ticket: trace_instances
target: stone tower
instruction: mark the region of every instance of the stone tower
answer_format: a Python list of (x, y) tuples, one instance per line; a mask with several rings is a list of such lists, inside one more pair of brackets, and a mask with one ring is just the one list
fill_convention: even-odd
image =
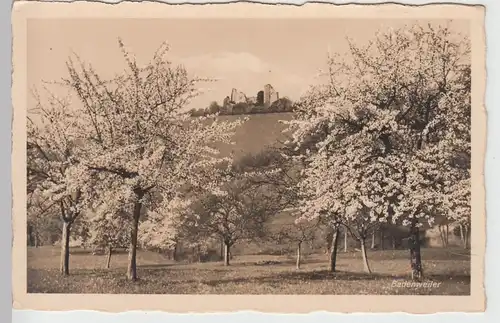
[(243, 92), (239, 92), (237, 89), (233, 88), (231, 94), (230, 100), (234, 103), (246, 102), (247, 101), (247, 97), (246, 96)]
[(237, 96), (238, 92), (236, 88), (233, 88), (231, 93), (230, 100), (232, 102), (236, 103), (237, 101)]
[(270, 84), (266, 84), (264, 87), (264, 105), (270, 105), (277, 100), (278, 100), (278, 94)]

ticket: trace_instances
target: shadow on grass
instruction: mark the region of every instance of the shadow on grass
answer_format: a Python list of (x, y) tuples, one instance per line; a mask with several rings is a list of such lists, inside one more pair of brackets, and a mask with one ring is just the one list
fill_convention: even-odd
[[(142, 270), (140, 276), (145, 280), (154, 280), (159, 277), (176, 277), (168, 283), (176, 285), (181, 284), (202, 283), (211, 286), (215, 286), (227, 284), (264, 283), (303, 283), (309, 281), (374, 281), (381, 280), (410, 279), (410, 275), (395, 275), (375, 272), (370, 274), (363, 272), (341, 271), (331, 272), (327, 270), (303, 271), (297, 270), (293, 270), (257, 276), (231, 277), (215, 279), (195, 279), (203, 272), (220, 272), (227, 271), (227, 267), (218, 267), (207, 270), (202, 270), (195, 268), (188, 268), (189, 272), (185, 277), (178, 277), (174, 272), (179, 265), (177, 264), (160, 264), (156, 265), (142, 265), (137, 268)], [(116, 268), (114, 269), (76, 270), (71, 272), (71, 276), (76, 277), (99, 278), (121, 278), (124, 274), (123, 268)], [(470, 284), (470, 274), (453, 273), (451, 274), (430, 274), (425, 276), (425, 280)], [(29, 270), (28, 276), (36, 277), (42, 273), (37, 273), (37, 270)], [(51, 277), (63, 277), (55, 270), (49, 270)], [(231, 266), (232, 270), (237, 269), (237, 266)]]
[[(202, 283), (212, 287), (228, 284), (263, 283), (304, 283), (314, 281), (376, 281), (406, 279), (409, 280), (410, 276), (395, 275), (376, 273), (369, 274), (367, 273), (340, 271), (332, 272), (324, 270), (322, 271), (302, 272), (298, 271), (294, 272), (284, 272), (266, 276), (225, 278), (208, 280), (197, 280), (191, 279), (172, 282), (174, 284), (181, 284)], [(425, 277), (425, 280), (444, 282), (448, 281), (458, 283), (470, 284), (470, 275), (430, 275)]]
[[(71, 293), (75, 294), (88, 293), (137, 294), (176, 294), (191, 293), (206, 292), (208, 288), (214, 288), (212, 292), (220, 293), (239, 294), (235, 291), (247, 290), (250, 286), (267, 285), (275, 294), (292, 286), (304, 285), (305, 290), (315, 288), (321, 293), (325, 293), (321, 286), (328, 285), (330, 289), (334, 289), (336, 294), (365, 293), (370, 290), (374, 294), (433, 294), (435, 290), (414, 288), (386, 289), (384, 293), (380, 288), (384, 286), (391, 286), (392, 282), (396, 280), (410, 281), (410, 276), (375, 273), (369, 274), (361, 272), (342, 271), (332, 272), (326, 270), (304, 271), (296, 270), (253, 276), (244, 276), (226, 277), (217, 277), (218, 270), (203, 270), (192, 268), (181, 273), (170, 266), (163, 265), (152, 268), (141, 267), (138, 282), (132, 283), (125, 278), (125, 271), (121, 268), (106, 270), (73, 270), (68, 278), (61, 276), (57, 270), (28, 270), (28, 293)], [(460, 295), (470, 293), (465, 288), (470, 285), (470, 276), (458, 273), (449, 275), (439, 274), (426, 276), (425, 281), (443, 282), (440, 293)], [(312, 288), (308, 283), (314, 283)]]
[(388, 278), (393, 278), (394, 276), (386, 274), (380, 274), (374, 273), (370, 274), (362, 272), (358, 272), (340, 271), (331, 272), (327, 270), (320, 270), (322, 271), (302, 272), (298, 271), (294, 272), (286, 272), (280, 273), (276, 275), (278, 279), (295, 280), (305, 281), (328, 280), (332, 279), (341, 280), (376, 280)]
[(157, 270), (166, 269), (170, 267), (179, 266), (185, 265), (181, 263), (171, 263), (169, 264), (153, 264), (141, 265), (137, 265), (138, 270), (139, 269), (152, 270)]
[(425, 279), (433, 281), (437, 281), (444, 282), (449, 281), (470, 284), (471, 277), (467, 274), (455, 274), (451, 275), (439, 274), (430, 274), (432, 275), (428, 275), (424, 276)]
[[(301, 271), (291, 272), (283, 272), (265, 276), (243, 277), (212, 279), (205, 280), (203, 279), (186, 279), (169, 282), (172, 284), (186, 284), (201, 283), (213, 287), (228, 284), (265, 283), (305, 283), (309, 281), (372, 281), (388, 279), (394, 279), (399, 277), (382, 274), (371, 274), (339, 271), (335, 272), (325, 271), (299, 272)], [(159, 273), (151, 272), (150, 270), (149, 274), (155, 276)], [(168, 272), (163, 271), (161, 274), (168, 275)]]

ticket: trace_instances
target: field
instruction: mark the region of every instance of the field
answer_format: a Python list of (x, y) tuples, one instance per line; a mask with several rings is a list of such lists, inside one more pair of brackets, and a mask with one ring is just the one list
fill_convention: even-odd
[[(191, 263), (174, 261), (159, 253), (148, 251), (138, 251), (138, 269), (139, 281), (133, 283), (126, 280), (127, 253), (113, 254), (110, 269), (104, 269), (106, 255), (93, 255), (87, 250), (72, 247), (70, 261), (70, 277), (59, 275), (60, 250), (58, 246), (28, 247), (28, 293), (124, 293), (147, 294), (345, 294), (409, 294), (470, 295), (470, 254), (461, 248), (425, 248), (422, 252), (426, 281), (438, 283), (432, 287), (402, 287), (397, 284), (409, 281), (409, 263), (407, 250), (369, 251), (368, 255), (373, 274), (364, 274), (360, 252), (339, 253), (336, 273), (328, 273), (328, 255), (316, 253), (322, 248), (312, 249), (305, 253), (300, 271), (295, 268), (295, 260), (292, 247), (288, 256), (269, 255), (290, 246), (266, 245), (250, 243), (243, 245), (235, 245), (233, 249), (235, 255), (229, 267), (224, 267), (222, 262)], [(232, 152), (237, 158), (249, 153), (255, 153), (285, 137), (282, 133), (284, 127), (277, 121), (290, 119), (292, 114), (279, 114), (252, 115), (242, 127), (238, 128), (234, 138), (236, 147), (219, 147), (223, 156)], [(280, 225), (289, 218), (277, 216), (270, 225)], [(225, 116), (221, 119), (233, 120), (242, 116)]]
[(235, 256), (230, 267), (224, 267), (221, 262), (198, 263), (177, 263), (156, 252), (140, 251), (138, 255), (138, 269), (139, 281), (132, 283), (125, 279), (127, 254), (121, 253), (113, 256), (110, 269), (104, 269), (105, 255), (93, 255), (87, 251), (75, 248), (71, 250), (70, 267), (71, 275), (67, 277), (61, 276), (58, 271), (59, 259), (59, 247), (51, 247), (28, 248), (28, 293), (125, 293), (148, 294), (337, 294), (408, 294), (431, 295), (470, 295), (470, 256), (463, 249), (441, 248), (428, 248), (422, 250), (424, 272), (427, 281), (437, 283), (432, 286), (402, 287), (398, 282), (408, 281), (408, 251), (404, 250), (371, 251), (368, 255), (373, 272), (371, 275), (363, 273), (360, 254), (354, 251), (345, 253), (340, 252), (337, 262), (338, 273), (327, 272), (327, 254), (306, 255), (300, 270), (295, 269), (295, 261), (292, 255), (288, 256), (250, 255)]
[(238, 116), (223, 116), (219, 118), (223, 121), (233, 121), (244, 117), (248, 117), (248, 120), (241, 126), (237, 128), (233, 140), (236, 144), (233, 146), (223, 146), (219, 147), (222, 156), (226, 156), (232, 152), (235, 158), (237, 158), (247, 154), (254, 154), (260, 152), (266, 147), (274, 145), (279, 141), (285, 140), (286, 136), (282, 133), (285, 128), (285, 126), (279, 122), (285, 120), (291, 120), (293, 115), (290, 113), (273, 113), (269, 114), (262, 114)]

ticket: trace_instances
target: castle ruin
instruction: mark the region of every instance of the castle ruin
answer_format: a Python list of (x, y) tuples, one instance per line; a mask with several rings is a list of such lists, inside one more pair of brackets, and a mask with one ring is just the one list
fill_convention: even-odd
[(278, 94), (270, 84), (266, 84), (264, 87), (264, 105), (268, 106), (279, 99), (279, 95)]
[(227, 112), (232, 111), (234, 106), (243, 103), (248, 105), (247, 109), (251, 110), (253, 106), (258, 106), (268, 108), (275, 102), (279, 100), (279, 95), (270, 84), (266, 84), (263, 89), (258, 92), (256, 96), (252, 97), (248, 97), (242, 92), (235, 88), (231, 89), (231, 94), (224, 99), (222, 107)]
[(247, 98), (246, 96), (243, 92), (239, 92), (237, 89), (233, 88), (231, 93), (231, 97), (230, 98), (231, 102), (236, 103), (247, 102)]

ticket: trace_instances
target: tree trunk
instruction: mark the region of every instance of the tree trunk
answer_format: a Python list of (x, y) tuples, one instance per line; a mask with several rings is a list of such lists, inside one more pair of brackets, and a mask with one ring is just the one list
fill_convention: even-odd
[(396, 250), (396, 238), (393, 236), (391, 236), (392, 240), (392, 249), (395, 250)]
[(348, 233), (346, 228), (344, 228), (344, 253), (347, 253), (348, 247)]
[(331, 272), (335, 272), (336, 270), (336, 261), (338, 245), (339, 228), (337, 227), (334, 232), (332, 237), (332, 241), (330, 249), (329, 270)]
[(225, 248), (224, 245), (224, 241), (225, 240), (221, 239), (220, 244), (220, 259), (223, 260), (224, 260), (224, 252)]
[(230, 247), (229, 243), (225, 242), (224, 245), (224, 264), (225, 266), (229, 266), (230, 264)]
[(464, 229), (462, 224), (459, 224), (460, 234), (461, 241), (464, 245), (465, 243)]
[(27, 227), (27, 246), (34, 246), (34, 242), (33, 231), (32, 227), (28, 222)]
[(61, 274), (65, 275), (69, 275), (69, 258), (70, 256), (69, 251), (70, 233), (71, 227), (71, 223), (69, 222), (64, 221), (63, 224), (62, 234), (61, 245), (61, 257), (60, 270)]
[(360, 240), (362, 257), (363, 261), (364, 271), (368, 273), (371, 273), (371, 270), (369, 266), (366, 249), (366, 238), (361, 238)]
[(469, 248), (469, 240), (470, 242), (469, 235), (469, 226), (465, 226), (464, 239), (464, 247), (465, 249)]
[(445, 233), (446, 246), (449, 246), (449, 226), (450, 225), (446, 224), (445, 229), (446, 230)]
[(198, 257), (197, 256), (198, 262), (202, 263), (200, 262), (202, 262), (202, 257), (201, 246), (199, 245), (197, 245), (197, 249), (196, 250)]
[[(127, 280), (137, 281), (137, 266), (136, 262), (137, 252), (137, 246), (138, 228), (140, 215), (142, 207), (142, 202), (135, 202), (134, 206), (133, 217), (133, 221), (130, 234), (130, 241), (129, 250), (128, 261)], [(139, 201), (143, 196), (137, 196)]]
[(333, 230), (332, 232), (331, 228), (328, 228), (328, 230), (325, 238), (326, 242), (326, 247), (325, 254), (329, 254), (331, 250), (332, 246)]
[(448, 245), (448, 225), (439, 225), (440, 236), (442, 243), (442, 247), (447, 247)]
[(108, 252), (106, 261), (106, 265), (105, 268), (108, 269), (110, 268), (110, 264), (112, 253), (112, 247), (110, 246), (108, 246)]
[(177, 241), (174, 245), (172, 256), (173, 260), (176, 261), (178, 260), (177, 253), (178, 245)]
[(411, 272), (412, 280), (420, 280), (423, 278), (423, 274), (421, 258), (420, 241), (420, 234), (419, 229), (416, 224), (416, 221), (413, 221), (410, 230), (410, 236), (409, 240), (410, 246), (410, 258)]
[(371, 242), (371, 249), (375, 249), (375, 230), (372, 231)]
[(382, 228), (380, 228), (380, 249), (383, 250), (384, 250), (384, 229)]
[(441, 225), (438, 225), (438, 227), (441, 243), (443, 248), (445, 245), (443, 234), (443, 231)]
[(296, 269), (300, 269), (301, 261), (301, 246), (302, 242), (299, 242), (297, 248), (297, 254), (296, 265)]

